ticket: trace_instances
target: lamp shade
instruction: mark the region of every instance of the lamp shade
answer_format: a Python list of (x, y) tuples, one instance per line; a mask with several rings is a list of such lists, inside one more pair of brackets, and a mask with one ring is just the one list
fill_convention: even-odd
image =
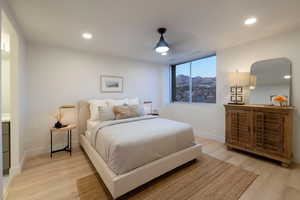
[(144, 101), (144, 107), (143, 105), (145, 113), (146, 114), (151, 114), (152, 112), (152, 101)]
[(236, 71), (238, 72), (231, 72), (228, 74), (229, 82), (230, 86), (241, 86), (239, 87), (249, 86), (250, 80), (250, 73), (248, 72), (240, 72)]
[(255, 75), (250, 75), (249, 86), (251, 90), (254, 90), (256, 87), (256, 79), (257, 79)]
[(77, 107), (73, 105), (64, 105), (59, 107), (59, 113), (60, 113), (62, 118), (61, 119), (61, 123), (64, 124), (76, 123), (77, 121), (77, 112), (75, 108)]
[(168, 52), (170, 48), (169, 47), (168, 43), (165, 40), (163, 34), (166, 33), (167, 29), (165, 28), (160, 28), (157, 30), (160, 35), (161, 35), (160, 38), (160, 39), (156, 45), (154, 49), (155, 49), (156, 52), (161, 54), (164, 53)]
[(165, 41), (163, 36), (161, 36), (159, 41), (155, 47), (155, 51), (159, 53), (165, 53), (169, 51), (169, 47), (167, 42)]

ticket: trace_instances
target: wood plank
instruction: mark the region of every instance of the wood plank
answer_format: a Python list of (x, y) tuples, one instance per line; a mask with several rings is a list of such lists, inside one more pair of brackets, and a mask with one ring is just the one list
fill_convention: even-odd
[[(77, 191), (76, 180), (95, 172), (84, 153), (79, 149), (77, 149), (71, 157), (63, 152), (58, 153), (51, 159), (48, 154), (38, 156), (26, 161), (23, 172), (19, 176), (15, 177), (8, 189), (8, 200), (48, 200), (69, 199), (67, 200), (79, 199)], [(212, 156), (224, 161), (253, 172), (260, 175), (241, 197), (241, 200), (268, 199), (275, 199), (290, 200), (297, 199), (300, 189), (300, 165), (293, 164), (290, 169), (283, 168), (276, 162), (249, 154), (246, 154), (235, 151), (228, 151), (223, 143), (208, 139), (202, 138), (196, 138), (196, 141), (203, 144), (203, 151)]]

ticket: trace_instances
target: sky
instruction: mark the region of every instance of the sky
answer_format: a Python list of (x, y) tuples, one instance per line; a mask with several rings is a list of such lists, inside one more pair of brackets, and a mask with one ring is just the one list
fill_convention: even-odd
[[(200, 76), (201, 77), (216, 77), (216, 56), (213, 56), (197, 60), (192, 62), (191, 64), (192, 70), (191, 69), (192, 77)], [(185, 75), (189, 75), (190, 73), (190, 67), (189, 69), (190, 63), (183, 63), (185, 64), (177, 65), (176, 68), (176, 75), (182, 74)]]

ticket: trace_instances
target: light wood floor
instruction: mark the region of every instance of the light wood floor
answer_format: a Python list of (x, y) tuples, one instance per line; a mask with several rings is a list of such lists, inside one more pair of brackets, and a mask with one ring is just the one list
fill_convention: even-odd
[[(14, 178), (8, 190), (8, 200), (68, 200), (79, 199), (76, 184), (76, 179), (87, 176), (95, 171), (88, 161), (84, 153), (78, 148), (71, 157), (67, 154), (63, 152), (55, 154), (52, 160), (48, 154), (36, 157), (31, 159), (26, 162), (22, 174)], [(235, 151), (228, 151), (222, 143), (212, 140), (198, 138), (196, 139), (204, 145), (203, 152), (208, 154), (216, 158), (259, 174), (259, 176), (243, 195), (240, 200), (300, 200), (300, 165), (292, 165), (290, 169), (281, 167), (278, 163), (251, 155), (242, 153)]]

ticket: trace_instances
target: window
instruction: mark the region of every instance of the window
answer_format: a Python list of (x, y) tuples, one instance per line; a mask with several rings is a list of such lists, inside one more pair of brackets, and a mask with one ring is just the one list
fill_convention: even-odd
[(181, 64), (173, 65), (171, 66), (172, 70), (172, 101), (175, 102), (200, 103), (216, 103), (216, 55), (207, 57), (188, 62)]

